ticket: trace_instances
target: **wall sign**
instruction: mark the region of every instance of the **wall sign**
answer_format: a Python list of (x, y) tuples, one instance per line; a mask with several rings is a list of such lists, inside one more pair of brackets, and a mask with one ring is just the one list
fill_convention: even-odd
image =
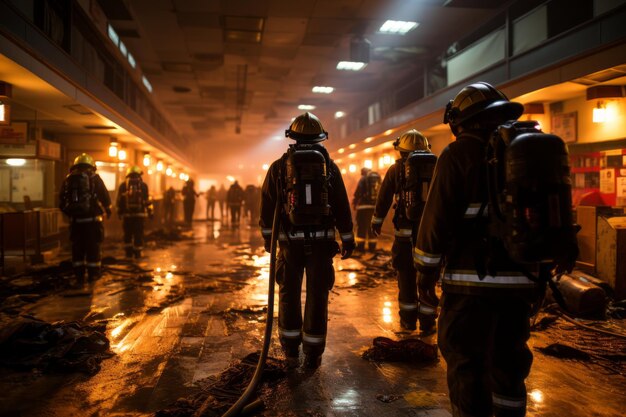
[(615, 187), (615, 169), (602, 169), (600, 172), (600, 192), (606, 194), (611, 194), (616, 192)]
[(16, 122), (6, 126), (0, 126), (0, 144), (25, 144), (27, 139), (27, 133), (28, 127), (27, 123)]
[(59, 143), (46, 140), (40, 138), (37, 142), (37, 157), (44, 159), (48, 159), (59, 160), (61, 159), (61, 144)]

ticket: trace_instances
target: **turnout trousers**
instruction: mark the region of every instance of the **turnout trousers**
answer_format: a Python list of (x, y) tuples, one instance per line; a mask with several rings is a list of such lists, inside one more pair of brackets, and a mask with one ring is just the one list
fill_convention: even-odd
[(454, 417), (524, 417), (526, 410), (526, 391), (525, 380), (529, 373), (532, 362), (532, 354), (526, 343), (530, 335), (530, 304), (521, 298), (510, 296), (491, 297), (450, 293), (444, 293), (438, 327), (438, 343), (443, 356), (447, 363), (447, 380)]
[(366, 244), (369, 251), (375, 251), (377, 244), (377, 237), (372, 234), (370, 225), (374, 211), (374, 206), (370, 207), (364, 208), (356, 208), (356, 221), (357, 229), (356, 238), (357, 250), (365, 251)]
[[(302, 342), (305, 355), (318, 356), (324, 352), (326, 340), (328, 315), (328, 305), (329, 291), (333, 287), (335, 278), (333, 266), (333, 257), (338, 253), (339, 245), (333, 240), (314, 240), (306, 249), (303, 240), (293, 240), (289, 242), (281, 241), (276, 270), (279, 289), (279, 335), (281, 344), (288, 356), (294, 356)], [(302, 281), (306, 270), (306, 299), (303, 317), (301, 302)]]
[(399, 314), (402, 326), (408, 329), (415, 329), (419, 317), (420, 330), (425, 331), (431, 330), (434, 326), (436, 321), (436, 313), (433, 309), (418, 304), (417, 272), (413, 260), (413, 247), (411, 238), (396, 236), (392, 246), (392, 265), (397, 272), (397, 277), (399, 293), (398, 297), (399, 307)]
[(141, 251), (143, 250), (144, 240), (144, 217), (123, 217), (123, 223), (124, 239), (126, 255), (128, 257), (134, 256), (138, 258), (141, 256)]
[(86, 270), (89, 279), (95, 279), (100, 275), (101, 269), (101, 246), (104, 236), (104, 228), (101, 221), (79, 222), (73, 221), (70, 226), (70, 237), (72, 244), (72, 262), (76, 278), (80, 280), (84, 279)]

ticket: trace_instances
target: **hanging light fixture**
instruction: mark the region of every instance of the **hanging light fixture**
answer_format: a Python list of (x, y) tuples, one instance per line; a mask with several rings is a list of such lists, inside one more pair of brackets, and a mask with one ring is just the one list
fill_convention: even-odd
[(143, 164), (145, 167), (149, 167), (151, 164), (151, 157), (149, 153), (144, 153), (143, 160)]
[(127, 156), (127, 151), (124, 149), (122, 148), (118, 150), (117, 154), (118, 158), (120, 161), (124, 161), (126, 160), (128, 155)]
[(3, 81), (0, 81), (0, 125), (9, 125), (11, 121), (10, 120), (10, 105), (6, 101), (6, 99), (10, 99), (12, 96), (12, 85)]
[(593, 108), (592, 115), (592, 119), (593, 123), (602, 123), (606, 122), (607, 118), (607, 112), (606, 105), (600, 100), (598, 100), (596, 107)]
[(163, 161), (159, 160), (156, 165), (156, 170), (160, 172), (163, 171), (164, 167)]
[(115, 138), (111, 138), (110, 141), (110, 145), (108, 151), (109, 157), (114, 158), (118, 156), (118, 148), (119, 144)]

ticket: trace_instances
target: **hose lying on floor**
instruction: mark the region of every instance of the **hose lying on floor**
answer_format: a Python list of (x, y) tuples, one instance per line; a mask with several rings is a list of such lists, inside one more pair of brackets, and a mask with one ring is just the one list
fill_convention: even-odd
[[(275, 207), (272, 228), (270, 255), (270, 268), (268, 290), (268, 300), (267, 313), (264, 336), (264, 341), (255, 372), (247, 388), (241, 396), (227, 411), (222, 417), (234, 417), (246, 412), (260, 407), (259, 400), (250, 402), (254, 394), (261, 379), (271, 341), (273, 319), (274, 301), (274, 290), (276, 274), (276, 253), (279, 224), (280, 202), (278, 198)], [(206, 416), (210, 406), (208, 398), (202, 405), (199, 410), (195, 413), (194, 417), (201, 417)]]

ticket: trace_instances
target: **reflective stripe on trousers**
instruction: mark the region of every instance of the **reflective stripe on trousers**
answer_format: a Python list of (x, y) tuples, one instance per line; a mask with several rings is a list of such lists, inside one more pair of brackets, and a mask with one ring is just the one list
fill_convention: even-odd
[(524, 275), (511, 272), (503, 272), (507, 275), (499, 275), (495, 276), (487, 275), (482, 279), (475, 273), (468, 271), (446, 271), (442, 282), (453, 285), (480, 286), (494, 287), (492, 286), (503, 287), (533, 287), (537, 284)]
[(326, 336), (324, 335), (312, 335), (305, 333), (304, 332), (302, 337), (303, 343), (312, 344), (325, 344)]

